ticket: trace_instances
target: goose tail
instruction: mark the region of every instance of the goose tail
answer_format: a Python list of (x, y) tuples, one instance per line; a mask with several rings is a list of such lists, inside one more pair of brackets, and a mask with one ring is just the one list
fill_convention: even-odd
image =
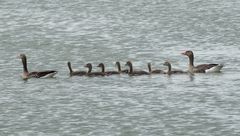
[(223, 67), (224, 67), (224, 64), (219, 64), (215, 66), (207, 70), (206, 69), (206, 73), (215, 73), (220, 72)]

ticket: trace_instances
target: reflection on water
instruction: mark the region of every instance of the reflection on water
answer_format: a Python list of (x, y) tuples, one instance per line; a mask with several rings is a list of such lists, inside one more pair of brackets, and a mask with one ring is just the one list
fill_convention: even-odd
[[(49, 1), (21, 1), (12, 0), (1, 2), (0, 9), (0, 58), (0, 80), (1, 84), (0, 107), (0, 135), (7, 135), (121, 135), (239, 135), (240, 120), (239, 65), (239, 30), (238, 14), (240, 2), (236, 1), (195, 1), (180, 0), (176, 2), (172, 0), (164, 1), (145, 1), (141, 0), (135, 1), (61, 1), (57, 0)], [(93, 71), (99, 71), (95, 66), (101, 62), (105, 64), (107, 70), (115, 70), (114, 63), (119, 60), (123, 66), (128, 59), (134, 63), (134, 68), (147, 70), (147, 63), (151, 62), (156, 69), (166, 69), (162, 64), (166, 60), (171, 61), (173, 68), (187, 70), (188, 59), (179, 53), (186, 50), (194, 50), (196, 65), (203, 63), (225, 63), (221, 73), (209, 74), (157, 75), (130, 77), (126, 75), (102, 77), (70, 77), (66, 62), (71, 61), (74, 67), (81, 70), (86, 70), (83, 66), (89, 62), (94, 63)], [(29, 71), (36, 70), (55, 69), (59, 71), (54, 79), (33, 79), (25, 81), (21, 79), (22, 66), (21, 62), (16, 56), (21, 53), (25, 53), (28, 58)]]

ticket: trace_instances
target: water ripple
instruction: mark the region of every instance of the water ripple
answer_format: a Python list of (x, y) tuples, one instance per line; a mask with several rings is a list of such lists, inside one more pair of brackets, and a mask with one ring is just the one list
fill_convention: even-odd
[[(1, 2), (0, 9), (0, 58), (0, 83), (0, 105), (0, 135), (7, 135), (105, 135), (168, 135), (172, 136), (181, 135), (238, 135), (240, 126), (239, 83), (239, 30), (238, 1), (191, 1), (183, 0), (175, 1), (171, 0), (165, 1), (111, 1), (107, 0), (91, 1), (78, 0), (68, 1), (51, 0), (53, 1), (36, 1), (28, 0), (24, 1), (9, 0)], [(166, 60), (170, 61), (174, 68), (187, 70), (188, 59), (179, 53), (189, 49), (194, 50), (196, 64), (207, 63), (221, 63), (225, 65), (222, 73), (213, 74), (177, 75), (159, 75), (132, 77), (126, 75), (103, 77), (69, 77), (66, 62), (71, 61), (74, 68), (82, 70), (86, 70), (83, 66), (89, 62), (93, 63), (95, 71), (100, 71), (95, 66), (102, 61), (105, 65), (107, 70), (113, 70), (115, 61), (119, 61), (124, 65), (126, 61), (130, 60), (134, 63), (134, 68), (147, 70), (147, 63), (151, 62), (154, 68), (167, 69), (161, 64)], [(27, 54), (30, 71), (36, 70), (55, 69), (59, 71), (55, 79), (33, 79), (26, 81), (21, 80), (22, 67), (21, 62), (16, 56), (21, 53)]]

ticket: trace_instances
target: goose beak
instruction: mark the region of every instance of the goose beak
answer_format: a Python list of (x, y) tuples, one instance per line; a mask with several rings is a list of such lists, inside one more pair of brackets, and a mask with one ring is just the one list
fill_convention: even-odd
[(183, 52), (180, 54), (185, 55), (186, 55), (186, 52)]
[(168, 60), (167, 62), (166, 60), (163, 64), (164, 66), (168, 66), (169, 64)]

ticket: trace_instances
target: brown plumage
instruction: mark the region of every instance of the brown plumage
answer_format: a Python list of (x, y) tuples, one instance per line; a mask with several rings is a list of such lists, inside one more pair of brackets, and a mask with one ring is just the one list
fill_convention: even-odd
[(133, 70), (133, 66), (131, 62), (132, 61), (127, 61), (125, 65), (129, 67), (129, 70), (128, 75), (132, 76), (145, 75), (149, 75), (149, 73), (145, 71), (139, 70), (140, 71), (135, 71)]
[(69, 75), (72, 76), (83, 76), (87, 74), (87, 72), (85, 71), (73, 71), (71, 66), (71, 62), (68, 62), (67, 64), (70, 72)]
[(151, 65), (151, 63), (148, 63), (148, 65), (149, 73), (154, 74), (160, 74), (164, 73), (164, 71), (156, 69), (157, 70), (152, 70)]
[(168, 68), (167, 72), (164, 72), (164, 74), (169, 74), (167, 75), (175, 74), (179, 74), (188, 73), (180, 70), (172, 70), (171, 68), (171, 64), (170, 63), (166, 61), (163, 65), (168, 67)]
[(120, 62), (117, 61), (115, 65), (117, 66), (118, 70), (118, 72), (123, 73), (128, 73), (128, 70), (127, 69), (121, 70), (121, 67)]
[(19, 57), (22, 61), (23, 67), (23, 73), (22, 77), (23, 79), (36, 78), (49, 77), (53, 77), (57, 72), (58, 71), (52, 70), (38, 71), (30, 72), (28, 71), (27, 64), (27, 58), (25, 54), (20, 54)]
[(188, 56), (189, 60), (189, 65), (188, 69), (190, 73), (206, 73), (206, 72), (211, 70), (209, 69), (214, 69), (211, 71), (215, 72), (219, 72), (222, 69), (223, 65), (221, 64), (203, 64), (196, 66), (194, 66), (194, 56), (193, 52), (189, 50), (190, 51), (186, 51), (183, 53), (181, 54)]
[(89, 76), (104, 76), (106, 75), (102, 72), (92, 72), (92, 64), (90, 63), (88, 63), (84, 66), (88, 68), (88, 71), (86, 75)]
[(102, 74), (103, 72), (106, 76), (107, 75), (120, 74), (120, 72), (114, 71), (105, 71), (105, 65), (102, 63), (101, 63), (96, 67), (100, 67), (102, 70)]

